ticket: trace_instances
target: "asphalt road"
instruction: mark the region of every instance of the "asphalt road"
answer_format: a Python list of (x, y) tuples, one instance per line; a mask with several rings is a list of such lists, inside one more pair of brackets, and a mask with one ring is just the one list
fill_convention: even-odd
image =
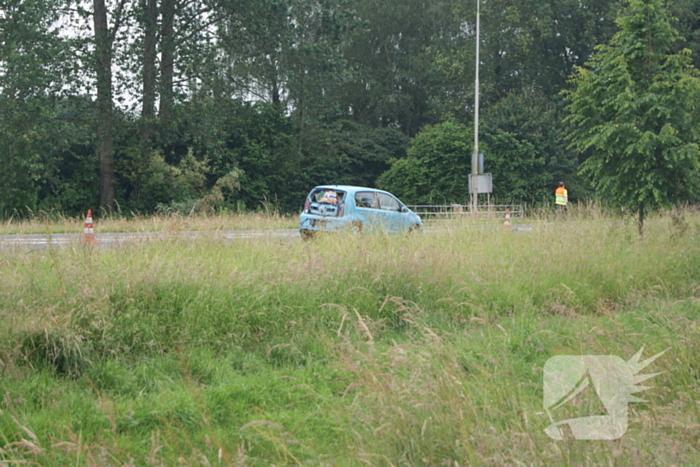
[[(117, 245), (171, 239), (184, 239), (193, 241), (197, 239), (219, 239), (232, 241), (246, 239), (301, 239), (297, 229), (259, 229), (257, 230), (216, 231), (151, 232), (105, 233), (95, 233), (96, 247), (109, 247)], [(0, 235), (0, 251), (11, 249), (22, 249), (39, 250), (51, 247), (63, 247), (82, 244), (84, 236), (81, 232), (68, 234), (30, 234)], [(427, 224), (424, 229), (425, 233), (435, 232), (445, 228), (449, 228), (448, 224), (442, 223)], [(514, 224), (509, 228), (514, 232), (532, 230), (532, 224)], [(485, 229), (501, 228), (500, 225), (489, 224), (478, 226)]]
[[(228, 240), (235, 240), (257, 238), (299, 238), (298, 229), (279, 229), (277, 230), (249, 230), (227, 231), (190, 231), (173, 233), (169, 232), (140, 232), (118, 233), (96, 233), (95, 237), (98, 242), (94, 246), (101, 247), (107, 247), (121, 244), (163, 240), (177, 238), (194, 240), (198, 238), (210, 238)], [(74, 233), (68, 234), (32, 234), (0, 235), (0, 249), (17, 248), (40, 249), (51, 247), (62, 247), (81, 244), (85, 235)]]

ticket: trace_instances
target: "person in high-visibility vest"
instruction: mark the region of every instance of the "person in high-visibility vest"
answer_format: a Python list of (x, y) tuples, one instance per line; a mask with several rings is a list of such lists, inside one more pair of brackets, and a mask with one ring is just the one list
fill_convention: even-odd
[(566, 207), (568, 203), (568, 192), (565, 186), (564, 182), (559, 182), (558, 187), (555, 192), (555, 202), (558, 210), (562, 211), (566, 211)]

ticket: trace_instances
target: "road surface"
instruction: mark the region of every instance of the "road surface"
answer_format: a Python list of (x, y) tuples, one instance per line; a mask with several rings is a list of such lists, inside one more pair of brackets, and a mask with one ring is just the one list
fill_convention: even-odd
[[(220, 239), (232, 241), (244, 239), (301, 239), (297, 229), (258, 229), (256, 230), (210, 231), (156, 232), (145, 232), (95, 233), (95, 238), (99, 241), (94, 246), (99, 247), (108, 247), (123, 244), (172, 239), (186, 239), (190, 240), (203, 239)], [(84, 236), (81, 232), (67, 234), (30, 234), (0, 235), (0, 251), (14, 248), (31, 249), (44, 249), (50, 247), (62, 247), (82, 244)], [(532, 224), (512, 224), (510, 230), (514, 232), (532, 230)], [(445, 228), (449, 228), (445, 223), (438, 226), (426, 226), (423, 232), (428, 233), (438, 231)], [(489, 224), (478, 226), (478, 228), (501, 228), (500, 225)]]
[[(161, 240), (177, 238), (193, 240), (199, 238), (209, 238), (229, 240), (234, 240), (254, 238), (299, 238), (298, 229), (288, 229), (264, 230), (208, 231), (160, 232), (99, 233), (94, 234), (98, 242), (94, 246), (105, 247), (128, 243), (134, 243), (157, 240)], [(84, 237), (82, 233), (72, 233), (68, 234), (30, 234), (0, 235), (0, 250), (14, 247), (36, 249), (42, 249), (50, 246), (59, 247), (81, 244)]]

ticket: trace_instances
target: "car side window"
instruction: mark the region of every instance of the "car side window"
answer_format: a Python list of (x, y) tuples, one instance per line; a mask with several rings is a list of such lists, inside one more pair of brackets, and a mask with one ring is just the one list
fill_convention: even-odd
[(382, 210), (393, 211), (399, 211), (400, 207), (399, 201), (394, 197), (384, 193), (377, 193), (377, 195), (380, 207)]
[(375, 208), (376, 201), (375, 200), (375, 193), (371, 192), (357, 192), (355, 195), (355, 203), (357, 207), (364, 208)]

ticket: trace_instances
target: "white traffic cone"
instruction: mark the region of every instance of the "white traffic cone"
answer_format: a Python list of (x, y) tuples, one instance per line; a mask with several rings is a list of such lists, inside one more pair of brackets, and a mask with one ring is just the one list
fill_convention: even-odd
[(91, 244), (98, 243), (95, 237), (93, 227), (92, 212), (88, 209), (84, 229), (83, 243), (93, 243)]

